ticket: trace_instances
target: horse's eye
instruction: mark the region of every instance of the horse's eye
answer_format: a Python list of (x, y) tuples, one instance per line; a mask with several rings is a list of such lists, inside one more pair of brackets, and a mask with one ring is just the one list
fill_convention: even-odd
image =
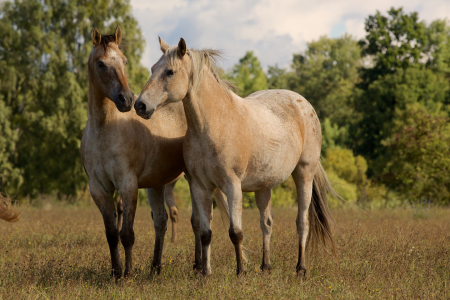
[(97, 64), (100, 69), (104, 69), (106, 66), (102, 61), (98, 61), (98, 63)]
[(170, 77), (174, 75), (174, 74), (173, 70), (170, 70), (170, 69), (166, 71), (166, 75)]

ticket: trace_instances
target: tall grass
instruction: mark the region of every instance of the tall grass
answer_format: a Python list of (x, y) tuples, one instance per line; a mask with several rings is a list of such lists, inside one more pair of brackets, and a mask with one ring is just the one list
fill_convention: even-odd
[(149, 207), (139, 206), (135, 223), (136, 242), (134, 247), (135, 277), (115, 282), (110, 276), (110, 259), (101, 216), (96, 207), (87, 205), (86, 207), (49, 207), (45, 209), (23, 208), (20, 222), (13, 224), (1, 222), (0, 234), (0, 298), (5, 299), (128, 299), (177, 298), (260, 299), (265, 298), (290, 299), (448, 299), (450, 279), (450, 234), (449, 209), (429, 209), (427, 218), (417, 218), (411, 209), (377, 210), (366, 213), (356, 210), (334, 210), (333, 214), (339, 227), (335, 235), (339, 249), (338, 255), (330, 256), (320, 249), (317, 253), (310, 253), (307, 257), (308, 272), (306, 280), (300, 281), (295, 274), (298, 244), (295, 226), (296, 208), (284, 208), (274, 209), (274, 230), (272, 238), (272, 273), (259, 272), (262, 245), (258, 211), (253, 209), (243, 210), (244, 234), (251, 237), (246, 246), (255, 252), (250, 252), (246, 276), (236, 279), (234, 249), (217, 213), (213, 223), (212, 260), (213, 275), (206, 279), (199, 277), (192, 269), (194, 247), (193, 236), (189, 220), (191, 212), (187, 209), (180, 210), (179, 241), (176, 245), (170, 244), (170, 234), (168, 230), (163, 257), (163, 270), (161, 276), (149, 277), (154, 233)]

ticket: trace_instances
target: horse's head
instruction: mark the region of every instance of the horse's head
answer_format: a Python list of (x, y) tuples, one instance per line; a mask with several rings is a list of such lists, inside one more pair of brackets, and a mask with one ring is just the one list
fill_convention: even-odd
[(159, 37), (160, 47), (163, 54), (157, 63), (153, 65), (151, 69), (152, 73), (151, 77), (143, 89), (134, 106), (138, 115), (146, 119), (150, 118), (156, 109), (168, 103), (181, 101), (186, 95), (190, 87), (191, 64), (191, 60), (187, 52), (186, 43), (182, 37), (177, 47), (170, 47)]
[(94, 47), (90, 55), (88, 64), (89, 70), (89, 79), (96, 93), (101, 97), (106, 97), (112, 100), (115, 104), (118, 110), (122, 112), (126, 112), (131, 110), (134, 100), (134, 95), (127, 84), (126, 67), (127, 59), (119, 48), (122, 36), (120, 26), (118, 25), (114, 34), (110, 35), (102, 36), (97, 28), (94, 28), (92, 39)]

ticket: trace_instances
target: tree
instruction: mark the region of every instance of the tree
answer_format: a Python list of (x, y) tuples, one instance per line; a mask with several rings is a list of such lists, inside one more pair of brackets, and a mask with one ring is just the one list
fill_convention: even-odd
[(0, 4), (0, 81), (0, 126), (3, 138), (7, 143), (0, 145), (0, 173), (3, 177), (0, 183), (0, 188), (18, 196), (35, 196), (40, 193), (50, 193), (56, 191), (61, 195), (72, 195), (86, 183), (86, 177), (81, 164), (79, 151), (81, 135), (87, 119), (87, 102), (88, 84), (87, 61), (92, 48), (91, 37), (92, 28), (96, 25), (103, 34), (113, 33), (117, 24), (121, 25), (127, 47), (124, 52), (128, 59), (127, 75), (132, 88), (139, 89), (149, 77), (148, 71), (139, 64), (144, 45), (142, 36), (136, 21), (132, 16), (129, 2), (125, 0), (69, 0), (65, 1), (49, 0), (39, 0), (21, 1), (17, 0), (13, 2), (4, 2)]
[(360, 42), (365, 60), (374, 62), (370, 67), (361, 69), (361, 81), (356, 92), (355, 107), (357, 120), (349, 127), (353, 150), (367, 159), (369, 164), (369, 172), (371, 176), (380, 174), (384, 168), (386, 161), (383, 157), (387, 155), (387, 150), (382, 141), (391, 136), (395, 115), (395, 111), (405, 109), (408, 104), (419, 102), (432, 112), (438, 106), (449, 102), (448, 60), (449, 56), (446, 52), (450, 38), (448, 26), (440, 21), (433, 22), (428, 28), (424, 22), (419, 22), (417, 13), (404, 14), (401, 8), (397, 9), (392, 8), (388, 13), (387, 17), (378, 12), (366, 20), (366, 38)]
[(403, 110), (396, 109), (396, 120), (394, 124), (393, 134), (383, 142), (390, 150), (388, 163), (386, 165), (382, 178), (385, 183), (401, 193), (409, 201), (423, 200), (435, 203), (450, 203), (450, 183), (448, 179), (450, 171), (450, 119), (447, 114), (438, 111), (431, 115), (423, 105), (415, 103), (409, 105)]
[(236, 86), (239, 88), (240, 92), (239, 91), (240, 96), (245, 97), (254, 92), (267, 89), (267, 79), (265, 74), (260, 65), (258, 58), (254, 55), (253, 51), (248, 51), (243, 58), (240, 59), (238, 64), (235, 65), (228, 77), (235, 82)]
[(318, 115), (321, 119), (330, 118), (331, 123), (335, 123), (342, 127), (347, 125), (349, 119), (352, 115), (352, 95), (355, 84), (358, 82), (358, 69), (360, 66), (360, 49), (356, 41), (350, 35), (345, 35), (339, 38), (335, 38), (321, 37), (319, 40), (308, 43), (306, 52), (294, 55), (292, 67), (293, 73), (286, 79), (288, 83), (288, 88), (299, 93), (309, 100), (314, 107)]
[(367, 18), (365, 23), (366, 37), (358, 43), (362, 46), (362, 55), (373, 59), (373, 66), (366, 68), (362, 68), (362, 72), (363, 86), (367, 85), (381, 77), (395, 72), (399, 69), (406, 69), (411, 66), (420, 63), (428, 44), (428, 38), (426, 34), (426, 26), (424, 22), (419, 22), (418, 13), (414, 12), (408, 15), (404, 13), (402, 8), (397, 9), (391, 8), (388, 12), (388, 16), (383, 16), (379, 11), (374, 15)]

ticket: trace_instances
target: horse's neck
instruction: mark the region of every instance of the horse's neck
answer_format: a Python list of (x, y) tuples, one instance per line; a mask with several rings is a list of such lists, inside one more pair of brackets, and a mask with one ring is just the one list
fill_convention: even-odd
[(227, 94), (209, 71), (204, 76), (197, 92), (189, 92), (183, 101), (188, 127), (190, 129), (200, 133), (207, 131), (211, 131), (214, 127), (222, 127), (224, 120), (230, 119), (226, 116), (233, 114), (236, 108), (236, 99), (238, 96), (231, 97)]
[(100, 96), (91, 85), (89, 85), (88, 106), (88, 122), (93, 129), (97, 132), (101, 130), (101, 128), (111, 120), (114, 119), (116, 110), (115, 105), (112, 100), (108, 98)]

